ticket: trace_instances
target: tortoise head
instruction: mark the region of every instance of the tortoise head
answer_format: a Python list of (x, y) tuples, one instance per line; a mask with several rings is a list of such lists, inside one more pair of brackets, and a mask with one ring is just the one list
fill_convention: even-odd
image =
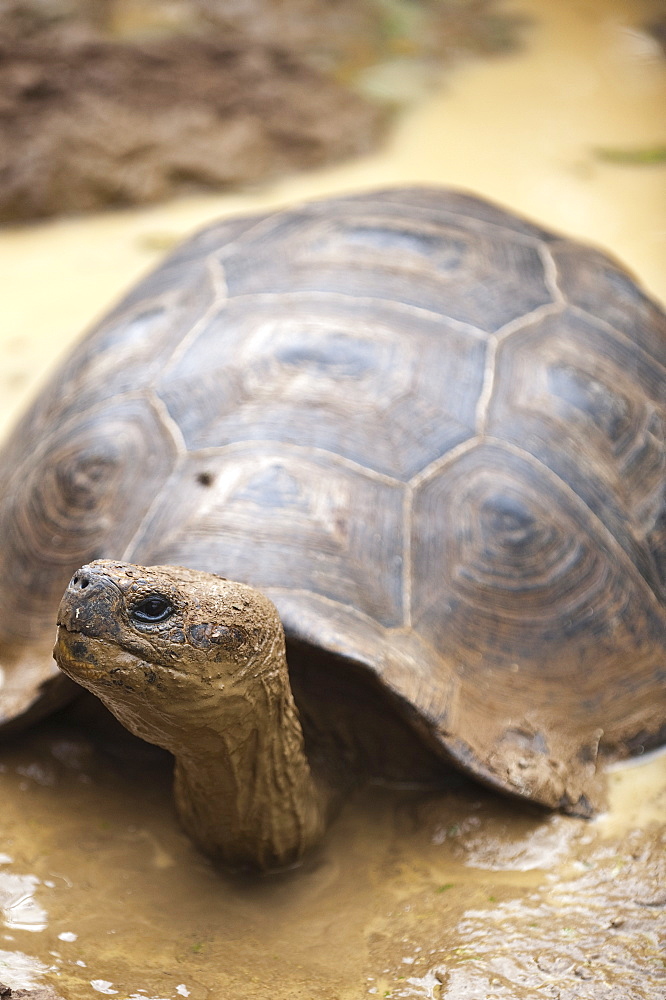
[(279, 615), (268, 599), (248, 586), (182, 567), (143, 567), (99, 559), (77, 571), (67, 587), (58, 612), (58, 636), (53, 654), (64, 673), (100, 698), (124, 725), (143, 738), (172, 750), (174, 741), (180, 746), (187, 731), (187, 742), (196, 741), (197, 727), (204, 727), (220, 714), (220, 698), (243, 697), (252, 673), (273, 654), (276, 643), (284, 643)]
[(58, 614), (58, 634), (54, 655), (63, 672), (92, 692), (135, 734), (172, 752), (175, 757), (175, 804), (183, 827), (204, 852), (226, 864), (267, 869), (293, 864), (323, 833), (330, 794), (328, 788), (313, 779), (288, 678), (283, 631), (276, 609), (260, 592), (211, 574), (170, 566), (144, 567), (98, 560), (75, 573), (63, 597)]

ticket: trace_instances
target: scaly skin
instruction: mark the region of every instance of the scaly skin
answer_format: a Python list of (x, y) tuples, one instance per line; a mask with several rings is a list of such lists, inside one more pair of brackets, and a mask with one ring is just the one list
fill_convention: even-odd
[[(101, 699), (124, 726), (140, 737), (170, 751), (175, 757), (175, 802), (182, 826), (203, 852), (229, 866), (272, 870), (293, 864), (323, 836), (329, 799), (328, 789), (314, 779), (305, 751), (302, 731), (289, 682), (283, 629), (276, 609), (266, 597), (248, 586), (180, 567), (143, 567), (98, 560), (76, 573), (60, 604), (55, 657), (62, 671)], [(160, 622), (144, 622), (134, 618), (136, 608), (153, 595), (164, 596), (171, 610)]]

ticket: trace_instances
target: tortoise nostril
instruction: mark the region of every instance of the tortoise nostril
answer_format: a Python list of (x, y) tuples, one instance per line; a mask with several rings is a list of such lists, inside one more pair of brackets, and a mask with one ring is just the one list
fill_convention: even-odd
[(89, 577), (84, 574), (77, 574), (72, 578), (72, 586), (79, 589), (84, 589), (88, 587), (90, 582)]

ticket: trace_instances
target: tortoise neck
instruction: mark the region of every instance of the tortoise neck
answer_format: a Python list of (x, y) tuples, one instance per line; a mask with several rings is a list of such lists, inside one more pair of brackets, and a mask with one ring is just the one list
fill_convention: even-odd
[(176, 806), (184, 829), (205, 853), (231, 867), (269, 870), (286, 867), (298, 861), (305, 851), (321, 839), (326, 823), (328, 793), (313, 777), (305, 749), (303, 735), (289, 680), (283, 636), (258, 664), (255, 660), (241, 682), (221, 694), (219, 725), (211, 726), (210, 715), (206, 721), (206, 730), (195, 747), (176, 753), (175, 784)]

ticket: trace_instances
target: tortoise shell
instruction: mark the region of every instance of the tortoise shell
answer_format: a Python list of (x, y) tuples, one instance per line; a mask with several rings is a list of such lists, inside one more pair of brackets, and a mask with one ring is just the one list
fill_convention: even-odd
[(666, 714), (666, 445), (666, 317), (617, 263), (595, 250), (563, 239), (477, 198), (445, 190), (405, 189), (323, 200), (288, 210), (213, 224), (185, 243), (131, 292), (71, 354), (5, 447), (0, 505), (1, 633), (6, 680), (0, 715), (27, 719), (49, 705), (49, 645), (60, 595), (75, 567), (96, 558), (186, 565), (254, 584), (276, 602), (287, 633), (317, 663), (317, 650), (330, 654), (327, 669), (353, 668), (377, 679), (424, 742), (493, 785), (551, 806), (584, 812), (591, 806), (597, 756), (639, 752), (663, 739)]

